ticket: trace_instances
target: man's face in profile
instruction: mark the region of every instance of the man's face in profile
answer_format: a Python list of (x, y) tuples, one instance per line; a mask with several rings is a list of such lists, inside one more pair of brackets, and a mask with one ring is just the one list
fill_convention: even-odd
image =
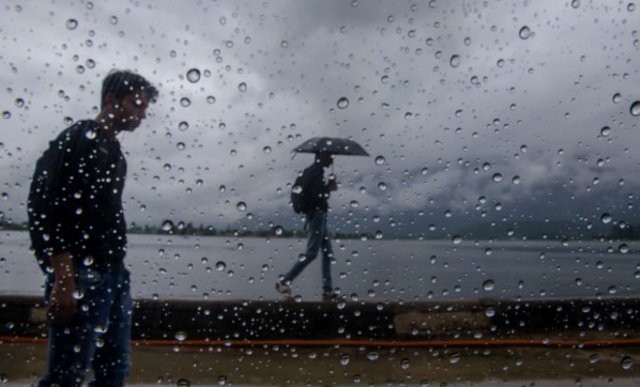
[(144, 118), (146, 118), (146, 111), (149, 105), (150, 100), (147, 94), (143, 92), (135, 92), (127, 95), (119, 104), (115, 106), (115, 121), (120, 130), (127, 131), (134, 131), (141, 123)]

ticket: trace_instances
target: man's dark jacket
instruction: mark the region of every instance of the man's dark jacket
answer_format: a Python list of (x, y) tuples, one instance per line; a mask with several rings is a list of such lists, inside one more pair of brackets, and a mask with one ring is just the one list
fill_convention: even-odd
[(29, 228), (33, 250), (43, 270), (48, 270), (49, 258), (53, 255), (67, 251), (73, 254), (75, 264), (91, 264), (95, 269), (105, 271), (120, 270), (126, 251), (126, 226), (121, 199), (126, 176), (127, 165), (118, 140), (102, 130), (97, 122), (88, 120), (78, 122), (65, 130), (54, 140), (50, 142), (49, 147), (37, 162), (28, 198)]

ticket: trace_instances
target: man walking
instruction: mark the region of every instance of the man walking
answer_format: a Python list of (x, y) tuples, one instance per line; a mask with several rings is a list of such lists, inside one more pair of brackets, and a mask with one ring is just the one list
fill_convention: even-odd
[(101, 111), (95, 119), (80, 121), (61, 132), (37, 162), (28, 198), (29, 226), (33, 252), (46, 275), (45, 300), (48, 307), (49, 335), (48, 358), (48, 373), (39, 381), (39, 386), (81, 386), (88, 368), (93, 368), (94, 379), (90, 386), (123, 386), (129, 373), (132, 304), (129, 273), (124, 264), (126, 249), (126, 226), (121, 199), (127, 171), (126, 160), (116, 137), (117, 133), (135, 130), (146, 116), (146, 111), (150, 103), (155, 101), (158, 92), (149, 82), (139, 75), (126, 71), (113, 71), (103, 81), (101, 96)]
[(330, 266), (333, 254), (327, 223), (328, 200), (331, 191), (337, 190), (337, 185), (334, 179), (324, 182), (324, 169), (333, 164), (333, 154), (323, 152), (316, 153), (314, 163), (303, 171), (302, 180), (302, 190), (305, 199), (304, 210), (307, 220), (305, 227), (308, 232), (308, 239), (306, 251), (283, 278), (276, 283), (276, 290), (287, 297), (291, 295), (290, 285), (299, 274), (306, 268), (308, 264), (316, 258), (320, 249), (322, 250), (322, 274), (323, 300), (330, 300), (336, 296), (333, 290)]

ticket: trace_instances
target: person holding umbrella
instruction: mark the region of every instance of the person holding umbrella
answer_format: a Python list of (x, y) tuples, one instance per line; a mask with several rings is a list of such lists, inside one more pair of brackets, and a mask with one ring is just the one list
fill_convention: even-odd
[(305, 169), (292, 188), (292, 198), (299, 198), (300, 204), (292, 200), (295, 212), (303, 213), (306, 217), (305, 229), (308, 233), (307, 249), (289, 271), (276, 284), (276, 290), (281, 294), (288, 297), (291, 295), (291, 284), (297, 277), (317, 256), (322, 249), (322, 274), (323, 300), (334, 300), (339, 294), (333, 290), (330, 265), (334, 257), (327, 225), (328, 201), (331, 192), (337, 190), (337, 181), (333, 178), (326, 181), (324, 177), (324, 169), (332, 165), (335, 154), (362, 155), (369, 155), (361, 146), (351, 140), (328, 138), (312, 138), (293, 150), (296, 152), (315, 153), (314, 162)]

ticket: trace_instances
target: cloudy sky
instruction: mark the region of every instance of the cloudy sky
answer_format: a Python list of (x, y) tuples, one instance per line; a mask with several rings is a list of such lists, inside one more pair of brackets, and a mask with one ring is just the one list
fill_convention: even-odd
[(125, 196), (128, 222), (158, 224), (165, 219), (222, 227), (302, 226), (288, 206), (289, 187), (297, 172), (312, 162), (309, 154), (292, 157), (291, 149), (311, 136), (347, 136), (361, 143), (373, 157), (337, 157), (334, 171), (341, 185), (331, 199), (333, 229), (349, 232), (427, 233), (482, 221), (515, 224), (529, 220), (568, 219), (581, 226), (602, 223), (602, 214), (610, 214), (613, 222), (638, 222), (640, 115), (632, 107), (640, 98), (640, 9), (631, 1), (556, 1), (367, 1), (363, 0), (271, 1), (72, 1), (4, 1), (0, 14), (1, 118), (0, 159), (3, 199), (0, 209), (5, 219), (20, 222), (26, 219), (25, 200), (35, 160), (54, 136), (72, 121), (96, 116), (102, 77), (112, 68), (133, 69), (157, 85), (161, 96), (138, 131), (119, 136), (128, 154), (129, 174)]

